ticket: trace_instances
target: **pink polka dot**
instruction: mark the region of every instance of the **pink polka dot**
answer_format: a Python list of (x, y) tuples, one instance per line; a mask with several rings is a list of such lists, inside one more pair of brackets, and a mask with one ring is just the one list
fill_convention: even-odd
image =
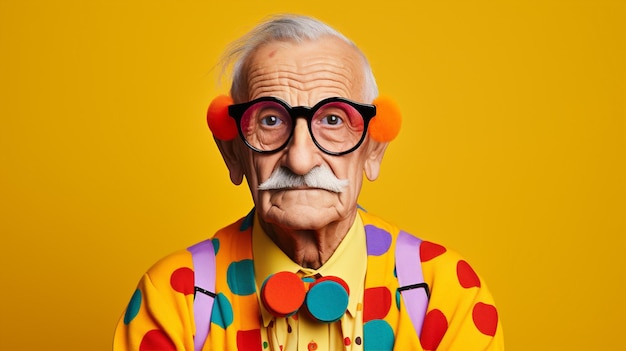
[(167, 334), (160, 330), (155, 329), (150, 331), (145, 334), (140, 344), (139, 351), (175, 351), (176, 347)]
[(170, 278), (170, 283), (173, 289), (178, 292), (186, 295), (194, 293), (194, 271), (187, 267), (183, 267), (178, 269), (173, 272)]
[(387, 314), (391, 306), (391, 294), (388, 288), (384, 287), (376, 287), (370, 288), (364, 290), (363, 315), (363, 323), (376, 319), (383, 319)]
[(448, 322), (444, 314), (438, 309), (430, 310), (425, 317), (420, 340), (423, 349), (427, 351), (430, 350), (436, 350), (447, 331), (448, 327)]
[(420, 246), (420, 258), (422, 262), (426, 262), (441, 255), (446, 252), (446, 248), (440, 245), (427, 241), (423, 241)]
[(457, 276), (460, 284), (463, 288), (480, 287), (481, 283), (479, 277), (468, 263), (464, 260), (460, 260), (457, 264)]
[(497, 328), (498, 320), (498, 316), (497, 309), (492, 305), (486, 304), (479, 301), (473, 308), (472, 316), (474, 323), (479, 331), (484, 334), (490, 336), (494, 336), (496, 332)]
[(254, 329), (252, 330), (241, 330), (237, 331), (237, 350), (256, 351), (262, 351), (262, 341), (261, 336), (260, 329)]

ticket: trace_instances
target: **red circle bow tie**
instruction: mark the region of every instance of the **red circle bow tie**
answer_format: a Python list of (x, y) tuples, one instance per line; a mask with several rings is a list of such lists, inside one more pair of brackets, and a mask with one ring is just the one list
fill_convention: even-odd
[(344, 314), (348, 306), (349, 290), (348, 285), (341, 278), (333, 276), (326, 276), (309, 283), (291, 272), (283, 271), (269, 276), (264, 282), (261, 289), (261, 300), (267, 310), (276, 317), (288, 317), (298, 312), (303, 305), (306, 309), (307, 314), (319, 322), (328, 323), (338, 321)]

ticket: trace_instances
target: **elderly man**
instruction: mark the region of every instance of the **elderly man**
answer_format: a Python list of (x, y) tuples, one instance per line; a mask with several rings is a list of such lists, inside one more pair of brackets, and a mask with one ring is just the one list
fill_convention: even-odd
[(397, 112), (379, 100), (375, 80), (365, 56), (344, 36), (319, 21), (303, 16), (278, 16), (256, 27), (226, 54), (227, 61), (234, 61), (231, 97), (216, 99), (208, 111), (209, 123), (234, 185), (246, 178), (255, 206), (247, 216), (217, 232), (211, 239), (162, 259), (144, 275), (116, 329), (114, 350), (503, 350), (502, 334), (497, 311), (484, 283), (463, 258), (442, 246), (421, 240), (364, 211), (357, 205), (363, 174), (370, 180), (376, 180), (385, 150), (398, 128)]

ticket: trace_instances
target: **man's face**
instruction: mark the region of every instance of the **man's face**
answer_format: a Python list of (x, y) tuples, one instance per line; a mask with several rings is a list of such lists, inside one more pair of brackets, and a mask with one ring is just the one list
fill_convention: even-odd
[[(362, 175), (372, 142), (367, 139), (356, 151), (342, 156), (327, 155), (317, 148), (310, 136), (305, 119), (298, 117), (292, 139), (284, 150), (271, 154), (259, 154), (247, 148), (241, 140), (237, 140), (238, 153), (257, 211), (263, 222), (287, 229), (302, 230), (314, 230), (324, 228), (329, 224), (352, 219), (356, 211), (356, 205), (362, 182)], [(363, 100), (364, 90), (363, 62), (355, 49), (337, 38), (325, 37), (319, 40), (301, 43), (285, 42), (274, 42), (261, 46), (253, 55), (246, 65), (249, 100), (269, 96), (280, 98), (292, 106), (313, 106), (321, 100), (330, 97), (341, 97), (360, 102), (371, 103)], [(337, 193), (317, 188), (305, 187), (275, 190), (259, 190), (258, 185), (268, 179), (274, 170), (283, 167), (298, 175), (304, 175), (317, 166), (329, 168), (337, 178), (350, 180), (343, 192)]]

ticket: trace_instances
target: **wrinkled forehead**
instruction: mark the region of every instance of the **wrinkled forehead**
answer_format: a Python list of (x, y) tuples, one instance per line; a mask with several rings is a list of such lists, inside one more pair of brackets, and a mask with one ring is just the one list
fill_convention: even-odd
[(248, 101), (265, 96), (273, 96), (284, 100), (293, 106), (303, 105), (311, 106), (323, 99), (331, 97), (342, 97), (362, 102), (365, 88), (365, 72), (363, 59), (359, 52), (351, 45), (338, 38), (328, 36), (314, 40), (298, 42), (290, 41), (276, 41), (264, 44), (257, 48), (250, 56), (245, 66)]

